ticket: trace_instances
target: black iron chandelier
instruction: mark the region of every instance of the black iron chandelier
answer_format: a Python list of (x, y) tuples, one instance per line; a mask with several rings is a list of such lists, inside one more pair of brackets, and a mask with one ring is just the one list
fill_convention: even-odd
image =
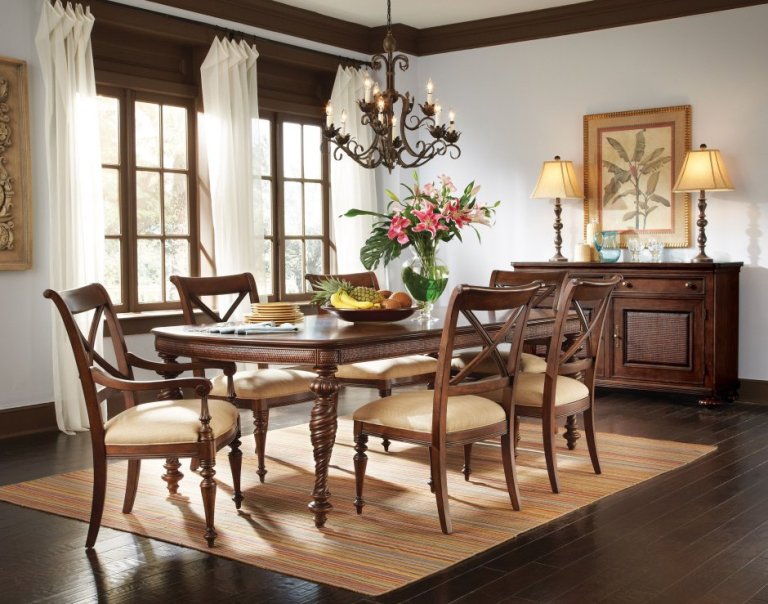
[[(386, 67), (386, 87), (383, 91), (370, 77), (366, 76), (364, 98), (357, 101), (362, 113), (360, 120), (362, 125), (371, 127), (373, 141), (367, 148), (345, 131), (346, 114), (343, 110), (340, 119), (341, 125), (337, 128), (333, 121), (333, 112), (330, 101), (326, 107), (326, 125), (323, 131), (324, 137), (337, 145), (332, 154), (335, 159), (340, 160), (343, 152), (365, 168), (374, 168), (383, 164), (391, 172), (395, 165), (408, 168), (421, 166), (436, 156), (448, 154), (453, 159), (459, 158), (461, 151), (457, 144), (460, 134), (455, 128), (455, 114), (451, 109), (447, 124), (440, 124), (441, 106), (433, 101), (434, 90), (431, 78), (427, 84), (427, 101), (419, 105), (422, 115), (412, 114), (414, 100), (407, 91), (404, 95), (395, 89), (394, 69), (398, 63), (402, 71), (408, 70), (409, 62), (407, 55), (395, 54), (396, 42), (391, 30), (391, 0), (387, 1), (387, 32), (383, 44), (385, 54), (374, 54), (371, 59), (371, 70), (378, 71), (384, 63)], [(427, 130), (428, 140), (418, 139), (419, 133)], [(412, 143), (408, 137), (411, 132), (415, 139)]]

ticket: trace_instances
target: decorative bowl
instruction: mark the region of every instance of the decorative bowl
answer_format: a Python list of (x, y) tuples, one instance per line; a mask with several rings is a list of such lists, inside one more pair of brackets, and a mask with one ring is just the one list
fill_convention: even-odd
[(416, 305), (408, 308), (392, 309), (342, 309), (329, 306), (323, 306), (322, 308), (327, 311), (346, 321), (355, 323), (364, 322), (393, 322), (402, 320), (411, 316), (418, 308)]

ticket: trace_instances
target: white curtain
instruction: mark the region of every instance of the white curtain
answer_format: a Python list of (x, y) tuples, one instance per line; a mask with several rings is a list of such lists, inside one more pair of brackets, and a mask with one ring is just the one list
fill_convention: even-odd
[[(332, 237), (336, 245), (337, 269), (340, 273), (365, 271), (360, 261), (360, 250), (371, 231), (373, 219), (365, 216), (350, 218), (341, 216), (349, 209), (354, 208), (373, 211), (377, 210), (376, 195), (375, 170), (364, 168), (345, 155), (342, 160), (331, 159)], [(338, 69), (331, 97), (335, 125), (339, 127), (342, 111), (346, 111), (345, 130), (365, 148), (371, 145), (372, 138), (370, 128), (359, 123), (361, 114), (357, 100), (364, 97), (365, 71), (349, 67), (345, 68), (340, 66)], [(331, 143), (331, 153), (335, 147)]]
[(264, 283), (263, 241), (264, 235), (260, 177), (261, 173), (259, 152), (257, 78), (256, 64), (258, 52), (244, 41), (236, 42), (215, 38), (201, 68), (205, 131), (210, 182), (215, 242), (215, 254), (216, 274), (222, 275), (252, 271), (259, 283)]
[[(69, 289), (101, 280), (103, 272), (104, 226), (101, 180), (100, 146), (97, 115), (98, 110), (90, 35), (94, 21), (89, 9), (67, 3), (66, 7), (58, 0), (53, 5), (44, 1), (35, 40), (41, 64), (46, 100), (44, 129), (46, 138), (50, 224), (50, 287), (55, 290)], [(53, 356), (54, 392), (57, 422), (60, 429), (67, 432), (88, 429), (88, 420), (72, 351), (60, 318), (54, 310), (53, 327)]]

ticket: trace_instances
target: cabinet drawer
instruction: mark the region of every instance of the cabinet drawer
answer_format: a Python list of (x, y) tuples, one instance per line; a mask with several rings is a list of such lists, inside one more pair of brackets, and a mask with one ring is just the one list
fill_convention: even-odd
[(616, 287), (615, 294), (669, 294), (679, 296), (703, 296), (705, 293), (705, 279), (701, 277), (679, 278), (672, 278), (634, 277), (628, 276)]

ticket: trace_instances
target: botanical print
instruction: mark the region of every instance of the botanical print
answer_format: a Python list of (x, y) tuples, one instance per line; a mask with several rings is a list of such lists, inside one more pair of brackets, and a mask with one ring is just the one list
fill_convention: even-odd
[(639, 236), (642, 240), (655, 239), (667, 247), (688, 247), (690, 240), (690, 195), (672, 191), (677, 173), (691, 144), (691, 106), (678, 106), (584, 115), (584, 232), (587, 237), (587, 225), (592, 221), (600, 227), (596, 230), (617, 231), (620, 247), (626, 247), (628, 240)]
[(671, 190), (674, 176), (672, 172), (672, 123), (668, 123), (635, 129), (604, 129), (600, 131), (601, 201), (602, 224), (604, 228), (614, 230), (655, 231), (672, 229)]
[(0, 250), (11, 250), (14, 246), (14, 236), (13, 207), (12, 198), (14, 193), (13, 186), (13, 180), (4, 167), (8, 160), (4, 153), (11, 146), (12, 136), (10, 121), (8, 100), (9, 92), (9, 83), (7, 79), (0, 78)]

